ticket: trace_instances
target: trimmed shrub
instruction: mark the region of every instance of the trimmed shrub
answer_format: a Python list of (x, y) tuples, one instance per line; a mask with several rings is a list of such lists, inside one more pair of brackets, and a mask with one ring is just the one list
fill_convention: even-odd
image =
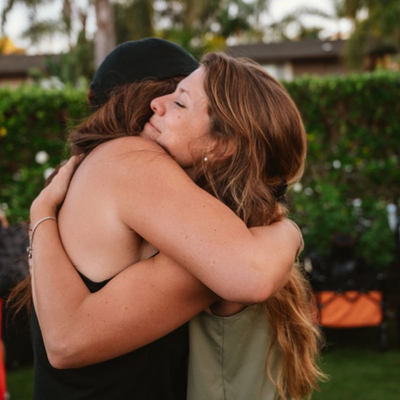
[(30, 204), (44, 186), (44, 173), (68, 158), (68, 151), (66, 145), (67, 132), (70, 127), (77, 124), (89, 114), (89, 108), (86, 104), (86, 91), (67, 88), (63, 91), (57, 90), (45, 90), (35, 85), (30, 86), (23, 86), (15, 90), (7, 89), (0, 89), (0, 206), (6, 209), (7, 216), (12, 223), (28, 220)]
[(314, 249), (323, 254), (329, 254), (331, 239), (334, 234), (340, 233), (349, 234), (357, 240), (356, 249), (358, 255), (363, 256), (369, 263), (382, 267), (388, 265), (394, 258), (394, 235), (390, 232), (387, 220), (386, 205), (390, 203), (398, 204), (400, 196), (400, 101), (400, 73), (377, 72), (366, 74), (358, 74), (339, 77), (305, 77), (285, 84), (301, 112), (308, 133), (308, 158), (306, 171), (302, 181), (302, 189), (297, 185), (298, 192), (291, 195), (292, 201), (293, 218), (302, 226), (307, 248)]

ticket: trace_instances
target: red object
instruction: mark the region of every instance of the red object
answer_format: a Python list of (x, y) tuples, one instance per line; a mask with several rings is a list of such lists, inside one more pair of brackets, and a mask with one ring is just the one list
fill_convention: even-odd
[[(0, 345), (0, 400), (4, 400), (5, 399), (6, 389), (6, 374), (4, 358), (4, 347), (3, 342), (1, 339)], [(2, 328), (1, 323), (2, 319), (3, 299), (0, 298), (0, 338), (1, 338)]]

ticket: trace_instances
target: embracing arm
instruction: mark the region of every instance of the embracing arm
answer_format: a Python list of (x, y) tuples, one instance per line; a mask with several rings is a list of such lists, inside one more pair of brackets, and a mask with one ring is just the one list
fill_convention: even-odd
[[(99, 174), (118, 202), (115, 206), (120, 220), (145, 239), (192, 274), (223, 299), (234, 302), (245, 303), (256, 303), (264, 301), (287, 281), (299, 246), (299, 236), (292, 224), (280, 222), (264, 227), (249, 229), (228, 207), (194, 184), (184, 171), (155, 143), (141, 138), (124, 138), (111, 141), (107, 145), (97, 149), (97, 160), (85, 160), (85, 168), (95, 174)], [(40, 205), (49, 202), (49, 185), (33, 204), (31, 218), (32, 222), (48, 214)], [(63, 168), (57, 178), (68, 175)]]
[[(61, 242), (57, 225), (53, 219), (48, 219), (40, 224), (34, 234), (33, 243), (32, 294), (46, 349), (51, 364), (57, 368), (72, 368), (85, 366), (113, 358), (134, 350), (163, 336), (180, 326), (219, 298), (178, 264), (162, 254), (127, 268), (111, 280), (106, 286), (96, 293), (90, 293), (66, 254)], [(44, 216), (56, 215), (57, 207), (63, 201), (77, 158), (73, 157), (59, 172), (52, 182), (35, 201), (31, 208), (31, 221), (33, 225)]]
[[(194, 184), (184, 171), (170, 157), (165, 155), (156, 144), (136, 137), (139, 141), (134, 142), (124, 141), (124, 152), (130, 144), (135, 150), (135, 157), (119, 157), (117, 163), (107, 170), (111, 175), (107, 180), (114, 182), (113, 190), (120, 200), (119, 210), (122, 221), (162, 252), (176, 261), (222, 298), (229, 301), (243, 303), (256, 303), (264, 301), (287, 281), (299, 246), (299, 234), (292, 224), (281, 222), (268, 226), (249, 230), (246, 226), (228, 207)], [(115, 147), (107, 151), (115, 151), (117, 155), (122, 144), (114, 143)]]
[(34, 265), (32, 277), (33, 298), (46, 349), (50, 363), (57, 368), (76, 368), (104, 361), (127, 353), (156, 340), (182, 325), (216, 300), (217, 296), (190, 274), (166, 256), (160, 255), (127, 268), (111, 280), (106, 286), (96, 293), (90, 293), (65, 253), (60, 240), (56, 223), (51, 220), (45, 222), (35, 234), (33, 258)]
[[(100, 291), (94, 294), (89, 293), (63, 249), (55, 222), (51, 220), (42, 223), (34, 235), (34, 258), (33, 289), (35, 305), (49, 357), (54, 366), (65, 368), (83, 366), (114, 357), (135, 349), (164, 335), (182, 324), (217, 299), (215, 295), (183, 268), (164, 255), (160, 255), (155, 258), (126, 269), (116, 277)], [(251, 236), (263, 246), (269, 246), (276, 240), (289, 243), (289, 265), (280, 265), (276, 259), (273, 267), (278, 266), (270, 275), (273, 282), (270, 286), (265, 285), (265, 277), (259, 286), (266, 286), (270, 295), (286, 282), (298, 245), (298, 234), (284, 223), (279, 223), (269, 227), (251, 228)], [(57, 205), (63, 200), (74, 163), (69, 162), (59, 173), (51, 185), (45, 189), (34, 203), (31, 210), (31, 219), (33, 223), (46, 215), (55, 215)], [(222, 218), (217, 223), (225, 226), (230, 218), (239, 219), (224, 206), (221, 214), (213, 212), (214, 217)], [(230, 251), (231, 240), (216, 243), (218, 249), (224, 252)], [(243, 303), (252, 303), (257, 296), (250, 296), (241, 296)], [(194, 224), (194, 235), (198, 235), (198, 221), (191, 219)], [(221, 204), (208, 194), (205, 200)], [(219, 265), (211, 264), (211, 271), (218, 272)], [(160, 230), (165, 229), (165, 222), (156, 224)], [(239, 227), (249, 233), (246, 227), (239, 221)], [(185, 237), (189, 247), (193, 245), (192, 240)], [(201, 228), (206, 229), (207, 223), (203, 226), (204, 221), (200, 221)], [(167, 206), (166, 202), (160, 201), (162, 208)], [(247, 288), (243, 291), (247, 293), (253, 288)], [(263, 269), (267, 269), (271, 266), (266, 264)], [(179, 221), (174, 221), (175, 228)], [(206, 238), (206, 245), (211, 246)], [(245, 275), (252, 274), (251, 270)]]

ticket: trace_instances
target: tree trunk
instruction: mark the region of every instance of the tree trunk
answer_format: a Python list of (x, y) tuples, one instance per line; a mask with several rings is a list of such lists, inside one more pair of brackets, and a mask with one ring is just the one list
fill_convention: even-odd
[(95, 37), (95, 68), (97, 69), (102, 62), (109, 53), (115, 48), (116, 44), (114, 25), (113, 7), (110, 2), (110, 0), (95, 0), (95, 8), (97, 24), (97, 31)]

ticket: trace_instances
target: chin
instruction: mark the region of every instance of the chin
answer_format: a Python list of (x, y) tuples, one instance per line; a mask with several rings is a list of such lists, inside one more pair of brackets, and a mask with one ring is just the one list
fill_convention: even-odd
[(154, 130), (152, 130), (150, 125), (147, 123), (146, 123), (143, 128), (139, 136), (146, 139), (151, 140), (156, 142), (156, 135), (154, 134)]

